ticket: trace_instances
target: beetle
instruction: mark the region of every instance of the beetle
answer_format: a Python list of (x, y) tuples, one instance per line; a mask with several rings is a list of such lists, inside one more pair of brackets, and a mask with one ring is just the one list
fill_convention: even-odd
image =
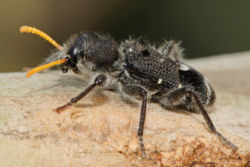
[(216, 97), (215, 92), (211, 85), (202, 74), (182, 61), (182, 49), (179, 42), (171, 41), (166, 41), (161, 47), (157, 48), (153, 47), (148, 41), (142, 38), (134, 39), (130, 39), (123, 41), (119, 44), (111, 37), (107, 35), (94, 32), (86, 32), (77, 34), (73, 36), (62, 46), (57, 43), (45, 33), (35, 28), (27, 26), (22, 26), (19, 32), (28, 33), (32, 33), (40, 36), (45, 39), (59, 49), (47, 59), (47, 64), (31, 69), (27, 74), (28, 77), (37, 72), (57, 64), (64, 74), (70, 70), (77, 74), (87, 74), (92, 77), (86, 89), (72, 99), (67, 103), (54, 110), (59, 113), (63, 111), (84, 97), (97, 86), (103, 87), (103, 89), (110, 89), (119, 92), (123, 98), (136, 98), (142, 100), (138, 132), (138, 139), (143, 158), (146, 157), (143, 139), (143, 132), (146, 115), (147, 101), (158, 103), (166, 109), (177, 110), (182, 109), (193, 112), (200, 112), (203, 116), (211, 132), (217, 135), (226, 145), (230, 146), (235, 151), (237, 147), (217, 131), (212, 121), (207, 112), (206, 108), (214, 103)]

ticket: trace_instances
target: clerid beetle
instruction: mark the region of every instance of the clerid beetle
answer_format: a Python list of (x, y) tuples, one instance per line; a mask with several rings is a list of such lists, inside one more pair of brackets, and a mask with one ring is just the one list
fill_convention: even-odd
[(226, 145), (230, 146), (234, 151), (238, 148), (233, 144), (220, 133), (216, 129), (212, 121), (207, 112), (206, 108), (214, 103), (215, 99), (215, 92), (209, 82), (205, 79), (203, 75), (193, 68), (186, 64), (181, 60), (182, 54), (182, 49), (179, 43), (172, 41), (166, 41), (161, 47), (156, 48), (151, 45), (143, 38), (134, 39), (130, 39), (123, 41), (118, 44), (114, 39), (107, 35), (94, 32), (85, 32), (74, 35), (62, 46), (57, 43), (45, 33), (35, 28), (26, 26), (22, 26), (20, 29), (21, 32), (36, 34), (47, 40), (59, 49), (47, 59), (47, 64), (34, 68), (27, 73), (27, 77), (41, 70), (57, 65), (65, 73), (71, 70), (77, 74), (87, 74), (92, 76), (88, 87), (67, 103), (54, 110), (59, 113), (63, 111), (84, 97), (97, 86), (107, 89), (119, 92), (123, 98), (138, 98), (142, 100), (138, 132), (137, 132), (140, 148), (142, 153), (142, 157), (146, 157), (143, 139), (143, 133), (146, 114), (147, 102), (153, 102), (158, 103), (162, 106), (167, 109), (175, 110), (182, 109), (193, 112), (201, 112), (211, 132), (217, 135)]

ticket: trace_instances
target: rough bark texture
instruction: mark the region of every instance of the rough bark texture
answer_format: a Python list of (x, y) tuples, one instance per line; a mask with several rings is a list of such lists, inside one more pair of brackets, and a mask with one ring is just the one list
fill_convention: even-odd
[(148, 105), (144, 136), (147, 158), (142, 160), (136, 137), (139, 118), (140, 103), (130, 104), (124, 102), (117, 93), (109, 91), (93, 91), (82, 100), (67, 111), (60, 114), (55, 113), (53, 109), (67, 102), (85, 88), (87, 84), (83, 79), (71, 74), (64, 75), (59, 72), (50, 72), (37, 74), (26, 80), (24, 72), (0, 74), (0, 166), (8, 167), (13, 166), (127, 166), (231, 166), (246, 166), (250, 164), (250, 78), (250, 52), (192, 60), (188, 62), (206, 76), (215, 88), (217, 95), (217, 100), (215, 104), (210, 110), (210, 115), (217, 129), (240, 149), (234, 154), (231, 149), (226, 147), (216, 136), (209, 132), (202, 115), (198, 114), (168, 111), (156, 104), (150, 103)]

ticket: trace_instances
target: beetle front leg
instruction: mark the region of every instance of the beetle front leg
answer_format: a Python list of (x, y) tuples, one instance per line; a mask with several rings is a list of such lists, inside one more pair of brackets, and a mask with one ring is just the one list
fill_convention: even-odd
[(57, 108), (57, 109), (54, 110), (58, 113), (59, 113), (63, 111), (72, 105), (77, 102), (84, 97), (92, 90), (98, 85), (99, 85), (103, 84), (106, 80), (107, 79), (105, 75), (101, 74), (99, 75), (95, 78), (94, 83), (93, 83), (86, 88), (85, 90), (75, 97), (70, 100), (71, 101), (66, 104)]

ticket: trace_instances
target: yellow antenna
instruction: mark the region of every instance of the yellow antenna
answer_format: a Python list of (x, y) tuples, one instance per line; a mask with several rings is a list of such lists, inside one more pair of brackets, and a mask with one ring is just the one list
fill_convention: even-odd
[(68, 60), (65, 59), (60, 59), (62, 60), (58, 60), (47, 64), (36, 67), (32, 69), (27, 72), (26, 77), (29, 77), (34, 74), (38, 72), (53, 66), (64, 63)]
[[(46, 40), (51, 44), (57, 48), (58, 50), (62, 50), (64, 48), (59, 44), (48, 35), (42, 31), (33, 27), (27, 26), (21, 26), (20, 29), (20, 33), (28, 33), (35, 34)], [(29, 77), (34, 74), (38, 72), (53, 66), (64, 63), (68, 60), (65, 59), (62, 59), (55, 61), (47, 64), (36, 67), (32, 69), (27, 72), (26, 77)]]
[(54, 40), (48, 35), (42, 31), (34, 27), (26, 26), (21, 26), (20, 29), (20, 33), (28, 33), (35, 34), (46, 40), (51, 44), (57, 48), (58, 50), (62, 50), (64, 48)]

